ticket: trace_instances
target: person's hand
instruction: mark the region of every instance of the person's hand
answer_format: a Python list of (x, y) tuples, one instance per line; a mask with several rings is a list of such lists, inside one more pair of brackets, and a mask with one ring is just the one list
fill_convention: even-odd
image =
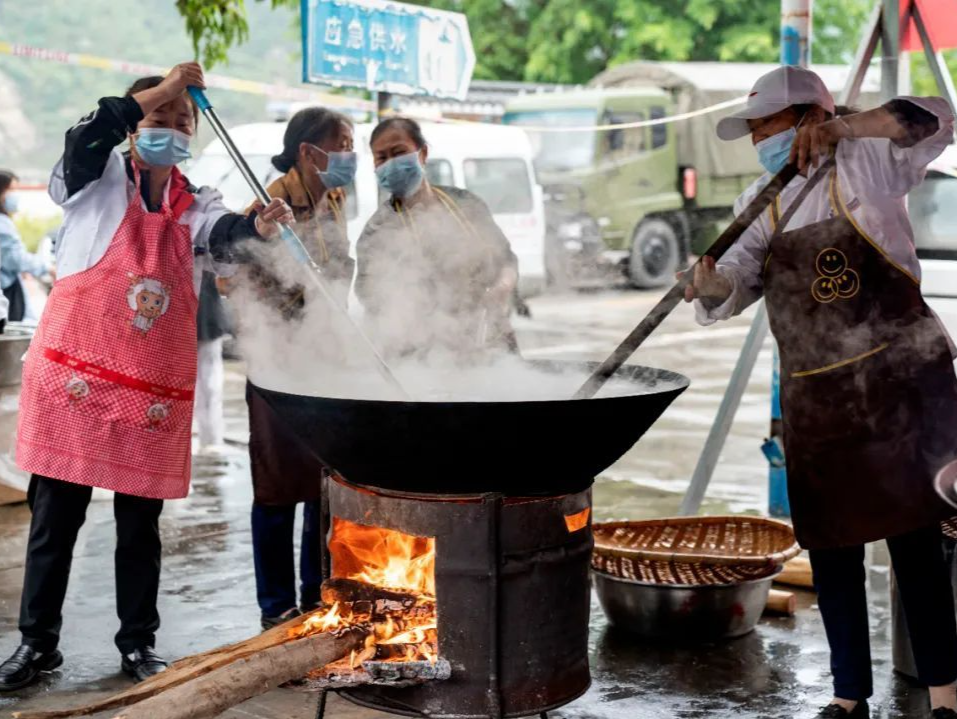
[(183, 94), (188, 86), (195, 86), (205, 90), (205, 84), (203, 70), (200, 64), (196, 62), (185, 62), (173, 67), (158, 87), (164, 91), (164, 95), (169, 99), (173, 99)]
[(253, 207), (257, 213), (255, 221), (256, 230), (263, 238), (270, 239), (277, 235), (279, 231), (278, 223), (287, 225), (292, 224), (294, 218), (292, 210), (281, 198), (274, 198), (264, 207), (261, 202), (257, 200)]
[(682, 278), (689, 272), (693, 272), (692, 281), (685, 287), (684, 296), (686, 302), (691, 302), (696, 298), (723, 302), (729, 298), (733, 289), (730, 281), (716, 270), (715, 260), (708, 256), (703, 256), (700, 261), (695, 264), (692, 270), (678, 273), (678, 279)]
[(830, 155), (840, 140), (852, 136), (850, 127), (844, 119), (836, 118), (825, 122), (801, 127), (797, 131), (797, 135), (793, 144), (789, 162), (797, 164), (798, 170), (802, 172), (808, 167), (817, 165)]
[(487, 289), (485, 300), (486, 306), (490, 308), (495, 309), (505, 314), (510, 314), (510, 305), (512, 296), (516, 286), (518, 277), (516, 271), (509, 269), (503, 272), (496, 283)]

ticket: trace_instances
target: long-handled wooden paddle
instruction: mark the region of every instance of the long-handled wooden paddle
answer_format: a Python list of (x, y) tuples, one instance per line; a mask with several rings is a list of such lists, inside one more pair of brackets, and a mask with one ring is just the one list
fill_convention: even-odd
[[(612, 353), (593, 373), (573, 397), (577, 399), (587, 399), (593, 397), (610, 377), (617, 371), (683, 299), (686, 287), (693, 281), (694, 270), (694, 265), (682, 275), (665, 295)], [(775, 176), (769, 183), (730, 224), (696, 264), (706, 256), (716, 260), (721, 257), (774, 200), (783, 189), (798, 173), (797, 165), (789, 164)]]

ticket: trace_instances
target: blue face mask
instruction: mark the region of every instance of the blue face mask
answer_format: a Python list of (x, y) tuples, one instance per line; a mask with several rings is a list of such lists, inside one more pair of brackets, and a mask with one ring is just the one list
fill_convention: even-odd
[(327, 152), (314, 145), (309, 145), (327, 156), (328, 160), (326, 171), (318, 171), (320, 179), (325, 187), (329, 189), (344, 187), (354, 180), (357, 168), (357, 156), (355, 152)]
[(3, 203), (5, 213), (11, 215), (18, 211), (19, 206), (18, 195), (9, 192), (4, 196)]
[(190, 158), (191, 154), (189, 148), (190, 137), (182, 132), (168, 128), (143, 128), (136, 133), (135, 144), (138, 155), (143, 162), (149, 165), (163, 167), (173, 166)]
[(412, 152), (394, 158), (380, 165), (376, 170), (377, 180), (382, 188), (397, 198), (405, 198), (414, 194), (420, 187), (424, 178), (424, 170), (419, 160), (418, 152)]
[(797, 132), (796, 128), (793, 127), (767, 138), (759, 142), (754, 146), (760, 163), (770, 174), (775, 175), (783, 169), (788, 161)]

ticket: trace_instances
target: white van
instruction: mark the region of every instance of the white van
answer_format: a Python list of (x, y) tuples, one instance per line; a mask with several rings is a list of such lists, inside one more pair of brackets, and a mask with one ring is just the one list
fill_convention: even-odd
[[(542, 189), (536, 182), (532, 162), (532, 150), (527, 135), (521, 129), (496, 125), (426, 123), (422, 123), (423, 132), (429, 144), (428, 179), (435, 184), (461, 187), (471, 190), (486, 202), (518, 258), (521, 290), (524, 295), (536, 294), (545, 286), (545, 221)], [(355, 144), (358, 155), (358, 169), (355, 185), (347, 188), (348, 231), (353, 254), (356, 242), (363, 228), (382, 200), (376, 181), (369, 142), (373, 124), (358, 124), (355, 129)], [(221, 143), (217, 139), (208, 145), (186, 172), (193, 185), (208, 185), (222, 191), (226, 205), (240, 212), (252, 199), (252, 193)], [(258, 123), (234, 127), (229, 133), (257, 177), (266, 185), (281, 174), (271, 164), (271, 157), (281, 151), (286, 123)]]
[(928, 303), (941, 318), (952, 337), (957, 339), (957, 210), (957, 146), (951, 145), (929, 166), (925, 180), (908, 195), (908, 208), (915, 239), (916, 248), (921, 267), (922, 291)]

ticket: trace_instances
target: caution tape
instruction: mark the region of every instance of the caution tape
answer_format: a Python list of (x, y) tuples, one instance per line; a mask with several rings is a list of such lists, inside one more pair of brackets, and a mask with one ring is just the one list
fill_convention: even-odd
[[(216, 74), (205, 74), (207, 87), (263, 96), (271, 98), (319, 103), (328, 106), (372, 112), (376, 111), (376, 104), (370, 101), (345, 95), (338, 95), (304, 88), (258, 82)], [(123, 73), (133, 75), (165, 75), (170, 68), (156, 65), (131, 62), (78, 53), (74, 53), (34, 46), (0, 41), (0, 54), (21, 58)]]

